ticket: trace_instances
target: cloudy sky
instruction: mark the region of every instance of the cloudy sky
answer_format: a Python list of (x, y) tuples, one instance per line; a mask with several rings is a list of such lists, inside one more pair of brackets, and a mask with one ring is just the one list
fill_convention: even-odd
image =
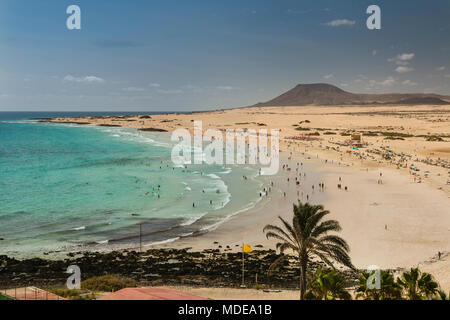
[[(328, 82), (349, 91), (361, 93), (406, 92), (433, 92), (450, 95), (450, 0), (423, 1), (411, 0), (382, 1), (348, 0), (316, 0), (312, 1), (208, 0), (161, 1), (141, 0), (0, 0), (0, 110), (123, 111), (184, 111), (249, 105), (270, 99), (300, 83)], [(366, 26), (366, 8), (377, 3), (382, 9), (382, 30), (368, 30)], [(74, 3), (81, 7), (82, 30), (68, 30), (66, 26), (66, 8)]]

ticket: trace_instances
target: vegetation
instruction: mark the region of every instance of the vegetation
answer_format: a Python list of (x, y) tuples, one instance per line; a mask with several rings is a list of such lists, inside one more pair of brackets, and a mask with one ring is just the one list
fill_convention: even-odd
[(377, 132), (367, 131), (368, 132), (363, 132), (363, 135), (366, 136), (378, 136), (378, 133)]
[(333, 300), (340, 299), (351, 300), (351, 295), (346, 289), (346, 285), (344, 277), (337, 271), (329, 269), (323, 270), (319, 268), (316, 272), (314, 280), (310, 283), (310, 288), (305, 295), (305, 299), (316, 300)]
[(255, 284), (253, 287), (253, 289), (258, 290), (262, 290), (266, 289), (266, 286), (263, 284)]
[(436, 300), (450, 300), (450, 291), (448, 295), (443, 291), (442, 290), (438, 290), (438, 294), (437, 295)]
[(400, 286), (402, 286), (404, 290), (405, 296), (408, 300), (419, 300), (430, 299), (434, 297), (438, 292), (438, 288), (439, 286), (437, 282), (435, 282), (431, 274), (427, 273), (423, 273), (417, 268), (411, 268), (410, 272), (404, 272), (401, 277), (397, 280)]
[(137, 283), (134, 279), (118, 275), (107, 275), (89, 278), (89, 279), (82, 281), (81, 285), (82, 289), (88, 290), (96, 292), (113, 292), (124, 288), (131, 287), (136, 287)]
[(298, 205), (293, 205), (293, 215), (292, 225), (279, 216), (284, 228), (272, 225), (267, 225), (264, 229), (267, 239), (272, 238), (278, 240), (276, 247), (280, 251), (281, 255), (272, 265), (269, 272), (285, 261), (288, 258), (283, 254), (287, 250), (291, 250), (297, 255), (300, 268), (300, 299), (303, 300), (307, 289), (307, 275), (308, 263), (313, 258), (318, 258), (334, 269), (332, 261), (336, 261), (351, 268), (354, 268), (348, 254), (349, 250), (349, 246), (343, 239), (336, 235), (330, 235), (329, 232), (337, 232), (341, 230), (339, 223), (334, 220), (329, 220), (323, 221), (323, 218), (330, 213), (320, 205), (311, 205), (308, 203), (303, 204), (299, 201)]
[(310, 131), (311, 129), (310, 128), (302, 127), (298, 127), (294, 130), (301, 131)]
[(405, 139), (401, 137), (389, 136), (384, 139), (385, 140), (405, 140)]
[(403, 133), (397, 132), (393, 132), (381, 131), (377, 133), (379, 133), (384, 136), (389, 137), (401, 137), (405, 138), (410, 137), (414, 137), (414, 135)]
[(64, 298), (72, 300), (93, 300), (95, 299), (95, 295), (86, 290), (78, 290), (74, 289), (72, 290), (64, 288), (63, 289), (55, 288), (48, 288), (47, 291), (57, 295)]
[(430, 136), (426, 138), (426, 141), (434, 141), (441, 142), (445, 140), (439, 136)]
[(372, 289), (368, 287), (368, 284), (371, 279), (369, 278), (374, 275), (376, 271), (368, 272), (363, 272), (359, 280), (359, 287), (357, 290), (357, 298), (362, 298), (366, 300), (390, 300), (401, 299), (402, 291), (401, 287), (395, 280), (393, 275), (390, 271), (380, 270), (380, 289)]
[[(329, 213), (323, 206), (300, 202), (293, 206), (293, 216), (291, 224), (279, 216), (282, 226), (266, 225), (264, 229), (267, 239), (271, 238), (277, 240), (276, 248), (280, 251), (280, 255), (270, 266), (269, 273), (274, 271), (277, 267), (283, 265), (290, 257), (284, 253), (289, 250), (295, 254), (300, 268), (300, 299), (321, 300), (352, 299), (344, 276), (332, 266), (334, 261), (350, 268), (354, 269), (348, 254), (349, 246), (342, 238), (329, 232), (338, 232), (342, 229), (336, 220), (323, 220)], [(450, 295), (440, 289), (439, 285), (430, 273), (422, 272), (416, 267), (402, 273), (397, 279), (390, 270), (380, 270), (379, 288), (373, 287), (378, 284), (375, 280), (375, 271), (369, 272), (363, 271), (360, 276), (355, 298), (369, 300), (450, 300)], [(317, 259), (322, 261), (333, 269), (326, 269), (318, 268), (311, 279), (307, 279), (308, 269), (309, 264)]]

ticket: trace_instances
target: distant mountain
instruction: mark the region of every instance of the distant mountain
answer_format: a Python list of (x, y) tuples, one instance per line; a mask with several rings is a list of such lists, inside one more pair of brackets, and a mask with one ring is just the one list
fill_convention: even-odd
[(320, 83), (315, 84), (301, 84), (277, 97), (267, 102), (259, 103), (253, 106), (295, 106), (318, 105), (353, 105), (376, 104), (398, 104), (411, 105), (430, 104), (437, 105), (450, 104), (450, 96), (443, 96), (435, 94), (357, 94), (348, 92), (330, 84)]

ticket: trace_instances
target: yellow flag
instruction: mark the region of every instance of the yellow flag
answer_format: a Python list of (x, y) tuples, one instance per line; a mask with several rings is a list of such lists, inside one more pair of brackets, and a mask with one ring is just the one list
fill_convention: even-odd
[(252, 252), (252, 248), (248, 245), (244, 244), (243, 247), (243, 251), (247, 253), (251, 253)]

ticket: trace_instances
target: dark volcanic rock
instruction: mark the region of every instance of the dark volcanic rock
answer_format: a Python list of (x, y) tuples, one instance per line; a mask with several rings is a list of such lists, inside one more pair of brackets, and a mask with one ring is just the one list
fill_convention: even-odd
[[(185, 249), (153, 249), (142, 253), (134, 251), (115, 251), (107, 253), (88, 252), (82, 253), (78, 252), (73, 256), (63, 260), (54, 261), (37, 258), (25, 260), (19, 260), (5, 256), (0, 256), (0, 288), (28, 285), (44, 286), (55, 285), (64, 285), (69, 274), (65, 273), (69, 265), (76, 265), (80, 267), (82, 274), (82, 280), (95, 276), (110, 274), (120, 274), (141, 281), (141, 285), (186, 285), (210, 287), (239, 287), (241, 283), (242, 265), (242, 252), (230, 252), (224, 253), (219, 250), (210, 249), (199, 252), (190, 252)], [(268, 274), (269, 267), (279, 257), (274, 250), (256, 250), (245, 256), (246, 285), (250, 287), (254, 285), (256, 274), (259, 283), (271, 288), (297, 288), (299, 283), (299, 269), (295, 258), (291, 257), (275, 272)], [(355, 283), (358, 275), (350, 270), (343, 273), (350, 283)], [(310, 262), (310, 273), (312, 274), (321, 264), (314, 262)]]
[(142, 128), (138, 130), (140, 131), (155, 132), (168, 132), (168, 131), (164, 129), (154, 128)]

